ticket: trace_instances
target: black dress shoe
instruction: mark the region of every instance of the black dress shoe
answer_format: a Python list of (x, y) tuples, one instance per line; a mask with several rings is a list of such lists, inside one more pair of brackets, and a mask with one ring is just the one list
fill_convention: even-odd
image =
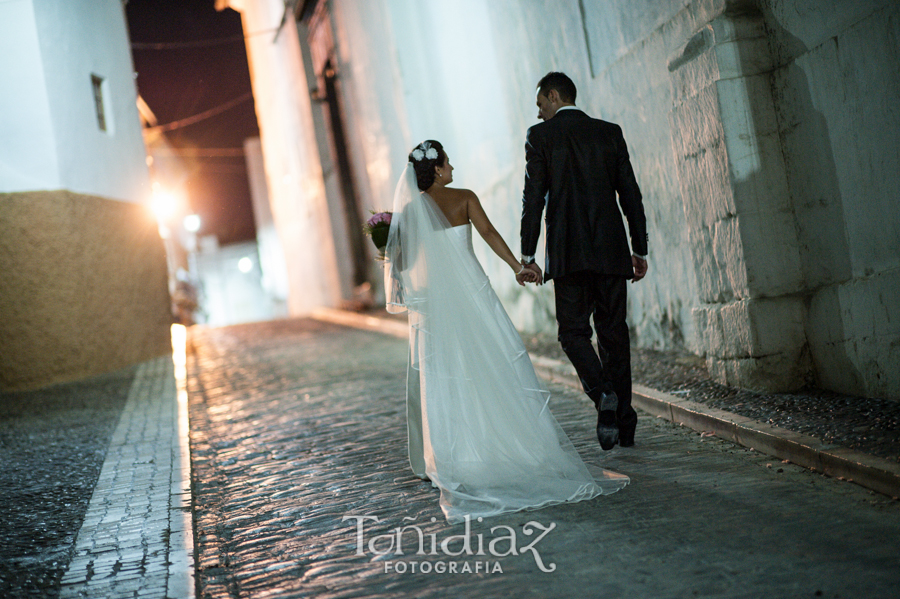
[(626, 423), (619, 421), (619, 445), (622, 447), (630, 447), (634, 445), (634, 441), (637, 421), (636, 423), (636, 418)]
[(609, 450), (613, 448), (619, 440), (619, 432), (616, 422), (616, 410), (618, 406), (618, 398), (614, 392), (601, 394), (601, 398), (598, 404), (598, 419), (596, 429), (599, 443), (603, 450)]

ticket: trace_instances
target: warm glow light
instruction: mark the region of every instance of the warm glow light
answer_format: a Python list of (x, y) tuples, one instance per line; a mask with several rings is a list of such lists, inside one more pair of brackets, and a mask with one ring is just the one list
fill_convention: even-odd
[(244, 257), (239, 260), (238, 264), (238, 268), (242, 273), (246, 273), (250, 272), (253, 268), (253, 264), (252, 260), (248, 257)]
[(161, 190), (154, 191), (151, 207), (157, 218), (161, 221), (166, 221), (174, 215), (179, 206), (178, 198), (172, 194)]
[(199, 215), (195, 214), (191, 214), (186, 216), (185, 217), (183, 223), (185, 230), (191, 232), (195, 232), (199, 231), (201, 224), (201, 220)]

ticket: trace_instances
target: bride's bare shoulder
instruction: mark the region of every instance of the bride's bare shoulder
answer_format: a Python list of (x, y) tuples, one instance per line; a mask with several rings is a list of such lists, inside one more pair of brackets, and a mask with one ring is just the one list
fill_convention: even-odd
[(477, 198), (476, 194), (472, 191), (468, 189), (456, 188), (444, 188), (448, 192), (448, 196), (455, 200), (462, 202)]
[(473, 199), (477, 203), (477, 198), (472, 191), (465, 189), (442, 187), (432, 196), (447, 218), (453, 226), (455, 226), (469, 222), (469, 215)]
[(454, 205), (468, 202), (473, 199), (477, 200), (477, 196), (472, 191), (467, 189), (445, 187), (432, 196), (436, 201)]

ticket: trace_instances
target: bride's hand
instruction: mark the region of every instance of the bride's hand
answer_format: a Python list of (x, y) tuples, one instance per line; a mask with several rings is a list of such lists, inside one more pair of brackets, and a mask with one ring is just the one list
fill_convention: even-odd
[(528, 280), (540, 286), (543, 282), (543, 274), (540, 268), (536, 263), (532, 262), (532, 263), (525, 265), (526, 273), (530, 273), (534, 277)]
[(525, 286), (525, 282), (532, 283), (539, 283), (539, 278), (536, 272), (532, 268), (524, 267), (516, 276), (516, 280), (521, 286)]
[(517, 283), (521, 286), (525, 286), (525, 282), (533, 282), (529, 279), (533, 278), (533, 273), (530, 273), (527, 269), (523, 269), (515, 275)]

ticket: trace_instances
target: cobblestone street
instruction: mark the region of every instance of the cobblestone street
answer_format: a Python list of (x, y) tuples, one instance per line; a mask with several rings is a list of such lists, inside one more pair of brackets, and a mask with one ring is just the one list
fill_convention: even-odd
[[(896, 597), (900, 582), (900, 503), (852, 484), (828, 478), (741, 447), (641, 414), (635, 447), (602, 453), (593, 434), (594, 412), (579, 392), (551, 384), (551, 409), (586, 461), (629, 475), (632, 483), (625, 490), (592, 501), (503, 516), (470, 524), (470, 556), (463, 545), (464, 525), (447, 526), (439, 509), (437, 492), (410, 472), (406, 451), (405, 404), (406, 342), (388, 336), (309, 320), (291, 320), (214, 329), (193, 328), (189, 342), (187, 379), (190, 407), (194, 518), (198, 549), (197, 578), (201, 597), (582, 597)], [(396, 544), (396, 528), (404, 526), (402, 555)], [(417, 530), (423, 531), (422, 556)]]

